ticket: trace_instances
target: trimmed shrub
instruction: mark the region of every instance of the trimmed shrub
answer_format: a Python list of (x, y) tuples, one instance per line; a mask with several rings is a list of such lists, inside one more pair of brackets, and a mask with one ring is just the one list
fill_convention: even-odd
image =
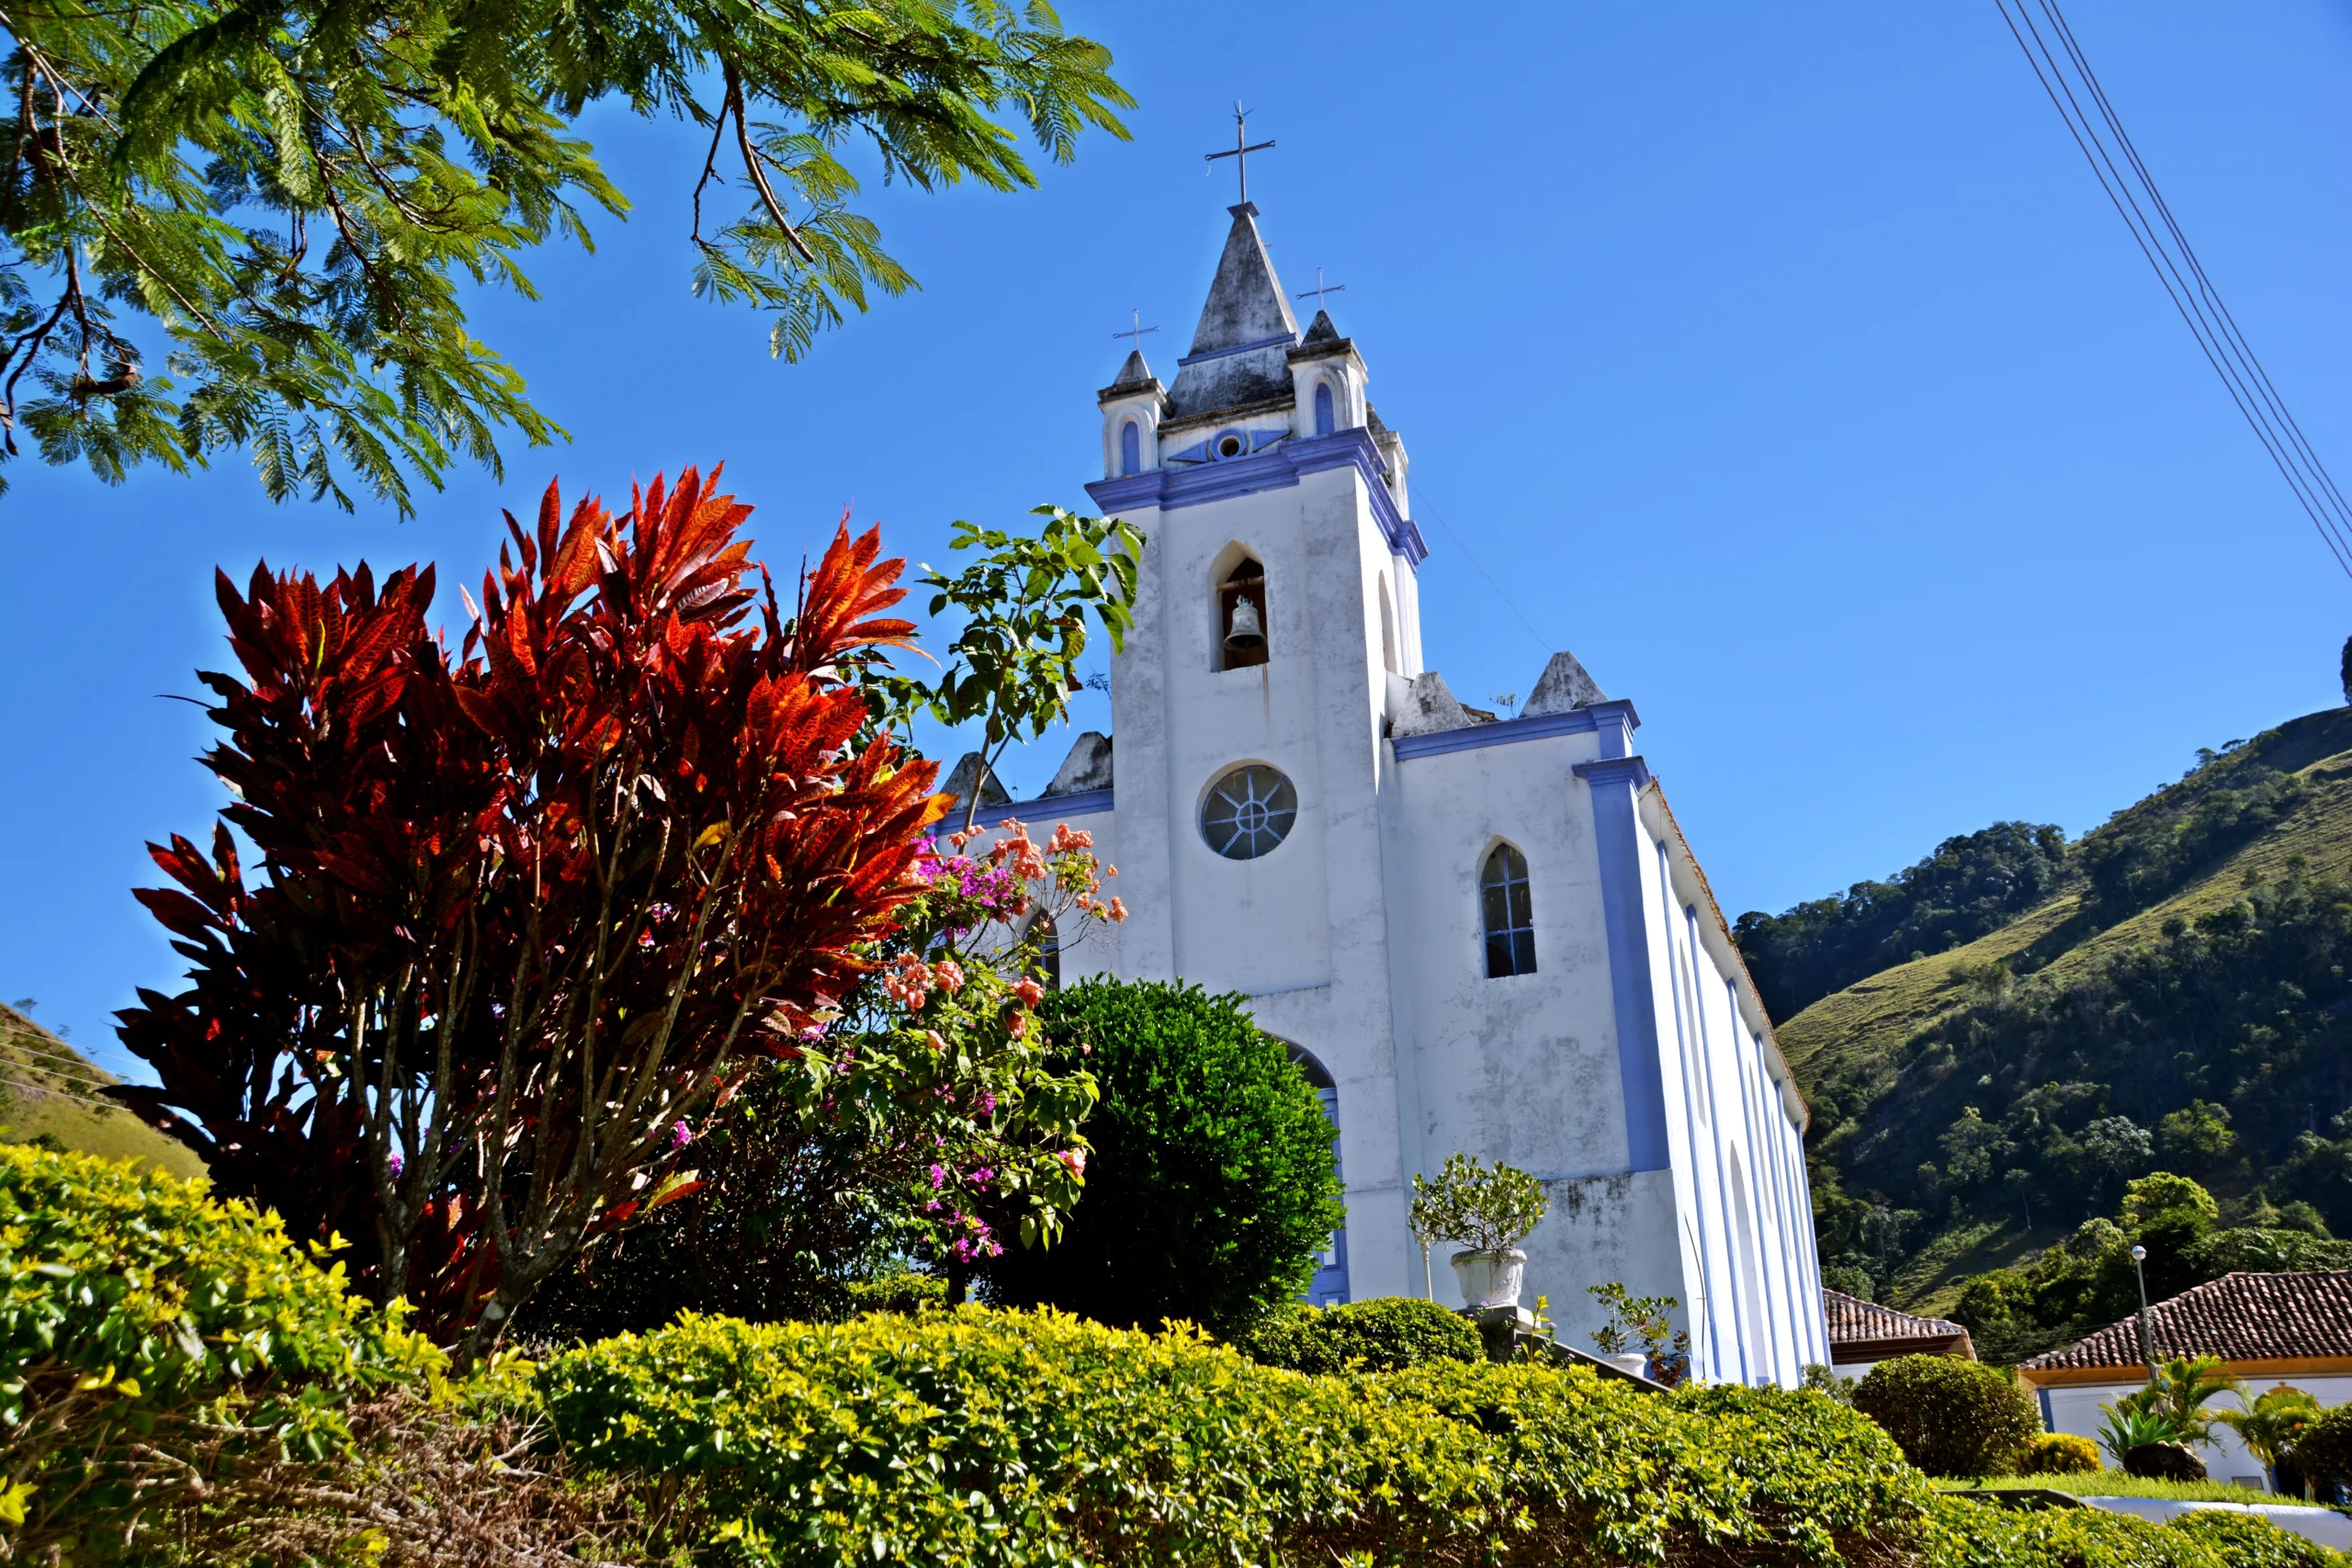
[(1463, 1316), (1429, 1300), (1407, 1297), (1385, 1297), (1322, 1308), (1294, 1303), (1261, 1320), (1235, 1341), (1236, 1348), (1259, 1364), (1318, 1374), (1391, 1371), (1434, 1361), (1477, 1361), (1485, 1355), (1479, 1332)]
[(1934, 1475), (1981, 1476), (2002, 1473), (2041, 1425), (2033, 1401), (2002, 1371), (1949, 1357), (1911, 1355), (1879, 1363), (1863, 1377), (1853, 1394), (1853, 1406), (1886, 1430), (1914, 1464)]
[(2345, 1568), (2346, 1556), (2256, 1516), (2216, 1509), (2199, 1509), (2167, 1521), (2170, 1529), (2189, 1535), (2233, 1568)]
[(1060, 1315), (967, 1309), (913, 1318), (874, 1315), (834, 1325), (695, 1318), (553, 1357), (537, 1374), (549, 1420), (574, 1461), (692, 1485), (735, 1562), (817, 1568), (917, 1558), (938, 1568), (1117, 1561), (1170, 1565), (1377, 1561), (1418, 1563), (1571, 1564), (1712, 1561), (1772, 1566), (1883, 1560), (1930, 1506), (1926, 1483), (1871, 1424), (1821, 1395), (1724, 1386), (1657, 1396), (1586, 1371), (1438, 1361), (1383, 1375), (1317, 1378), (1260, 1366), (1188, 1329), (1144, 1336)]
[(2024, 1475), (2092, 1473), (2102, 1469), (2102, 1458), (2098, 1443), (2078, 1434), (2044, 1432), (2032, 1437), (2023, 1447), (2016, 1462), (2017, 1472)]
[(2325, 1411), (2300, 1435), (2290, 1456), (2295, 1468), (2316, 1491), (2333, 1484), (2352, 1487), (2352, 1404), (2344, 1404)]
[[(2131, 1516), (2089, 1507), (2018, 1511), (1963, 1497), (1946, 1497), (1932, 1505), (1926, 1541), (1915, 1560), (1918, 1568), (2271, 1568), (2267, 1558), (2240, 1555), (2243, 1546)], [(2266, 1523), (2248, 1520), (2277, 1536), (2287, 1534)]]
[(1331, 1127), (1316, 1093), (1282, 1043), (1256, 1028), (1240, 996), (1211, 997), (1193, 986), (1093, 980), (1053, 995), (1040, 1010), (1059, 1066), (1091, 1068), (1102, 1098), (1082, 1129), (1092, 1146), (1082, 1192), (1060, 1238), (1049, 1247), (1011, 1246), (983, 1265), (989, 1296), (1005, 1306), (1057, 1306), (1109, 1325), (1144, 1326), (1184, 1319), (1228, 1336), (1304, 1292), (1332, 1231), (1343, 1222)]
[(290, 1461), (321, 1461), (350, 1450), (345, 1404), (360, 1396), (427, 1382), (446, 1365), (439, 1351), (345, 1292), (342, 1265), (322, 1268), (290, 1247), (277, 1215), (209, 1199), (200, 1186), (138, 1170), (134, 1163), (0, 1145), (0, 1419), (8, 1433), (0, 1487), (0, 1527), (18, 1560), (130, 1554), (158, 1515), (185, 1497), (216, 1492), (225, 1481)]

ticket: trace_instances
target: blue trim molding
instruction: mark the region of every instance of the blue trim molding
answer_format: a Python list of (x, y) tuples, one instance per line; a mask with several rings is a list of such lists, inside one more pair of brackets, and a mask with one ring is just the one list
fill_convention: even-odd
[(1108, 813), (1114, 809), (1114, 788), (1102, 788), (1046, 796), (1032, 800), (983, 806), (975, 820), (985, 826), (993, 826), (1009, 817), (1027, 824), (1053, 818), (1073, 818)]
[(1572, 771), (1590, 787), (1608, 942), (1617, 1049), (1625, 1110), (1629, 1163), (1635, 1171), (1669, 1168), (1670, 1156), (1657, 1013), (1642, 887), (1642, 839), (1635, 799), (1651, 777), (1641, 756), (1577, 763)]
[(1095, 481), (1086, 487), (1094, 502), (1108, 514), (1147, 506), (1174, 510), (1296, 485), (1303, 475), (1352, 465), (1363, 477), (1373, 513), (1391, 548), (1417, 569), (1430, 551), (1416, 525), (1398, 512), (1385, 482), (1386, 470), (1367, 431), (1355, 429), (1327, 436), (1291, 440), (1268, 451), (1183, 469), (1154, 468), (1138, 474)]
[(1630, 700), (1620, 699), (1593, 704), (1562, 713), (1530, 716), (1472, 726), (1464, 728), (1396, 738), (1392, 741), (1397, 759), (1402, 760), (1572, 734), (1601, 733), (1605, 758), (1623, 759), (1628, 752), (1623, 741), (1640, 721)]

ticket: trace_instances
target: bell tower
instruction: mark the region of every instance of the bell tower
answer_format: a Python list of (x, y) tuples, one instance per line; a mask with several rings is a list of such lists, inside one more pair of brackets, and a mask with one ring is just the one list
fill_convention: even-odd
[(1376, 1204), (1380, 1223), (1351, 1229), (1356, 1255), (1336, 1265), (1356, 1294), (1405, 1288), (1400, 1116), (1411, 1096), (1396, 1071), (1384, 864), (1385, 726), (1420, 663), (1415, 572), (1427, 551), (1404, 509), (1404, 445), (1371, 410), (1363, 358), (1324, 310), (1301, 330), (1246, 200), (1229, 209), (1230, 226), (1189, 348), (1164, 384), (1137, 346), (1100, 394), (1103, 478), (1088, 488), (1103, 513), (1125, 518), (1147, 537), (1134, 627), (1112, 669), (1121, 887), (1133, 914), (1119, 936), (1118, 972), (1246, 993), (1262, 1027), (1291, 1043), (1334, 1085), (1351, 1211)]

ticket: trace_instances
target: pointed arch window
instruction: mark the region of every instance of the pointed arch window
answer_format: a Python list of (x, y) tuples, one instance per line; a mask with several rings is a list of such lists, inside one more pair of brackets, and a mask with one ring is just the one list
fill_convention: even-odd
[(1489, 853), (1482, 872), (1480, 888), (1487, 976), (1492, 978), (1535, 973), (1536, 966), (1528, 866), (1521, 853), (1509, 844), (1498, 845)]
[(1271, 627), (1262, 567), (1256, 559), (1244, 556), (1231, 570), (1218, 588), (1218, 669), (1235, 669), (1267, 664)]
[(1318, 437), (1332, 434), (1336, 429), (1333, 393), (1329, 382), (1317, 382), (1314, 398), (1314, 431)]
[(1130, 419), (1123, 423), (1120, 439), (1122, 476), (1133, 476), (1141, 470), (1139, 425)]

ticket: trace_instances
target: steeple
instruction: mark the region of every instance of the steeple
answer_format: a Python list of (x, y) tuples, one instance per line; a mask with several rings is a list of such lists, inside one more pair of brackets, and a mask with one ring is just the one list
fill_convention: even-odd
[(1229, 209), (1234, 220), (1189, 353), (1183, 358), (1170, 398), (1179, 417), (1193, 415), (1283, 396), (1291, 389), (1283, 354), (1298, 341), (1298, 327), (1253, 220), (1259, 209), (1246, 201)]

